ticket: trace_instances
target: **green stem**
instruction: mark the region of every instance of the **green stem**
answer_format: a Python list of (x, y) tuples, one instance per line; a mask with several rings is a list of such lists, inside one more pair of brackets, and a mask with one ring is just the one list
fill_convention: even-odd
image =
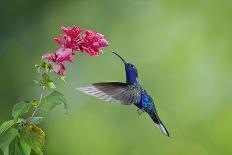
[[(38, 110), (40, 105), (41, 105), (42, 100), (44, 95), (45, 87), (47, 86), (42, 86), (41, 94), (40, 95), (39, 102), (36, 106), (33, 112), (31, 117), (35, 117), (34, 116)], [(46, 82), (49, 77), (50, 69), (44, 69), (46, 70), (45, 73), (45, 77), (42, 77), (46, 80)]]
[(38, 105), (36, 105), (35, 110), (33, 112), (31, 117), (33, 117), (36, 113), (38, 110), (42, 100), (44, 94), (45, 86), (42, 86), (41, 95), (40, 96)]

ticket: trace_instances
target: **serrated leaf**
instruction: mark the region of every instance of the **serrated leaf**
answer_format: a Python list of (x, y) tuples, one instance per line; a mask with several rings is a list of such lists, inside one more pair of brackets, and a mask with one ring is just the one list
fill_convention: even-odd
[(27, 102), (20, 102), (16, 104), (15, 104), (12, 111), (12, 116), (16, 119), (20, 116), (28, 112), (30, 108), (31, 104)]
[(0, 147), (2, 150), (4, 154), (5, 155), (9, 155), (9, 146), (16, 137), (18, 134), (18, 132), (16, 128), (11, 128), (6, 132), (5, 133), (2, 138), (0, 142)]
[(28, 124), (38, 124), (42, 122), (44, 118), (45, 117), (32, 117), (25, 119), (25, 123)]
[(38, 154), (43, 154), (43, 152), (42, 151), (45, 144), (45, 133), (37, 126), (33, 124), (30, 124), (25, 127), (21, 129), (20, 134), (21, 137), (24, 142), (29, 146)]
[(47, 112), (52, 110), (58, 105), (59, 105), (63, 104), (66, 110), (66, 114), (67, 112), (67, 107), (66, 100), (63, 94), (57, 91), (53, 91), (52, 93), (47, 96), (43, 98), (41, 106), (41, 110), (46, 111), (47, 111)]
[(15, 121), (14, 120), (10, 120), (5, 122), (0, 126), (0, 136), (2, 134), (15, 124)]

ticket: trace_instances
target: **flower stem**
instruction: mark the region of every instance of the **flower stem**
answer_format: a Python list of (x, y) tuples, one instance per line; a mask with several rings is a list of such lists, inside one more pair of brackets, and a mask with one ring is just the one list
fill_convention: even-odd
[(44, 94), (45, 86), (42, 86), (42, 88), (40, 96), (38, 105), (36, 106), (34, 111), (33, 112), (31, 117), (33, 117), (38, 110), (38, 109), (40, 105)]

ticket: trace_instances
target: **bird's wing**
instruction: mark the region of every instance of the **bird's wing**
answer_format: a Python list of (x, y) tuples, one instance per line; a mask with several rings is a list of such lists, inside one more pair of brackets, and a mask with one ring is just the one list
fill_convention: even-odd
[(103, 100), (110, 102), (119, 102), (126, 105), (135, 104), (140, 102), (141, 96), (140, 98), (139, 88), (138, 88), (126, 83), (116, 82), (106, 82), (102, 83), (95, 83), (90, 86), (86, 87), (81, 87), (76, 89), (78, 90), (89, 95), (91, 95)]

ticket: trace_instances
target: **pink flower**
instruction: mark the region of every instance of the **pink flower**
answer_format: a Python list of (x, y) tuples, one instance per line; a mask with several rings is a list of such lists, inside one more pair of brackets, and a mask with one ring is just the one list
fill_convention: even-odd
[(99, 55), (101, 51), (101, 48), (104, 47), (108, 46), (109, 44), (106, 40), (103, 35), (97, 32), (94, 32), (90, 30), (86, 30), (84, 33), (84, 34), (80, 32), (83, 32), (81, 28), (77, 26), (74, 26), (70, 28), (64, 27), (62, 25), (61, 29), (64, 33), (58, 38), (54, 38), (57, 44), (65, 48), (69, 48), (73, 51), (85, 52), (89, 54), (90, 55)]
[(60, 34), (60, 38), (54, 38), (54, 39), (58, 45), (59, 45), (65, 48), (69, 48), (73, 50), (74, 51), (75, 51), (79, 50), (80, 42), (81, 39), (80, 34), (82, 31), (80, 27), (76, 26), (70, 27), (72, 28), (67, 28), (62, 26), (61, 29), (65, 34), (61, 35)]
[(54, 72), (58, 74), (64, 75), (66, 72), (65, 66), (62, 63), (66, 61), (69, 62), (73, 62), (73, 54), (72, 49), (66, 48), (62, 48), (58, 49), (55, 53), (56, 54), (48, 53), (43, 55), (42, 58), (43, 59), (47, 59), (49, 64), (50, 64)]
[(79, 36), (81, 32), (82, 31), (80, 27), (76, 26), (74, 26), (70, 28), (65, 28), (67, 27), (62, 26), (61, 29), (65, 34), (73, 38), (75, 38), (79, 37)]
[(90, 55), (99, 55), (101, 50), (100, 48), (103, 47), (105, 47), (109, 45), (109, 44), (106, 40), (103, 35), (97, 32), (94, 32), (90, 30), (87, 30), (83, 36), (81, 42), (82, 40), (80, 48), (81, 52), (86, 52)]
[(47, 59), (49, 64), (51, 65), (53, 71), (58, 74), (63, 75), (66, 73), (66, 69), (63, 63), (64, 62), (73, 62), (74, 52), (74, 51), (85, 52), (92, 56), (95, 55), (99, 55), (101, 51), (101, 48), (104, 47), (108, 46), (109, 44), (102, 34), (98, 33), (99, 32), (94, 32), (90, 30), (82, 30), (80, 27), (76, 26), (70, 27), (66, 27), (62, 26), (60, 30), (64, 33), (58, 37), (54, 38), (55, 42), (63, 48), (58, 49), (54, 54), (52, 53), (43, 54), (42, 59)]

